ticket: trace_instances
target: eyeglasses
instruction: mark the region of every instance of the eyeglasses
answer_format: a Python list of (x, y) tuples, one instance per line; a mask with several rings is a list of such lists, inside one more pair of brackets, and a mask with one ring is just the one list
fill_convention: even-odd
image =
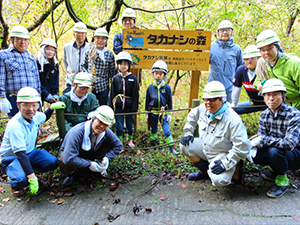
[(269, 98), (272, 97), (273, 98), (277, 98), (282, 95), (280, 94), (282, 93), (266, 93), (262, 96)]
[(87, 33), (83, 32), (74, 32), (75, 35), (85, 35)]
[(242, 60), (247, 61), (253, 61), (257, 59), (255, 58), (245, 58)]
[(29, 39), (21, 38), (16, 37), (15, 40), (15, 41), (19, 43), (23, 42), (28, 43), (29, 41)]
[(206, 102), (211, 101), (209, 102), (214, 102), (219, 98), (203, 98), (203, 101)]
[(45, 48), (45, 51), (53, 52), (56, 53), (56, 49), (50, 48)]
[(103, 37), (102, 37), (97, 36), (93, 38), (96, 40), (100, 40), (104, 42), (108, 41), (107, 40), (107, 38)]
[(227, 32), (227, 33), (231, 32), (231, 29), (227, 28), (229, 29), (220, 29), (218, 30), (222, 33)]
[(39, 107), (39, 103), (22, 103), (21, 106), (22, 108), (27, 109), (33, 108), (34, 109), (38, 109)]
[(78, 87), (82, 90), (86, 90), (90, 88), (89, 87)]

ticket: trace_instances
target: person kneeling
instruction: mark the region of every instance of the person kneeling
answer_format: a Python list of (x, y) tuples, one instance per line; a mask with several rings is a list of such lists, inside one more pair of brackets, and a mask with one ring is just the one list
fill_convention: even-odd
[[(226, 93), (224, 85), (216, 80), (208, 83), (204, 89), (203, 97), (204, 103), (193, 109), (191, 111), (188, 115), (187, 121), (184, 127), (184, 136), (181, 140), (180, 148), (186, 157), (200, 170), (194, 173), (188, 175), (188, 179), (193, 180), (198, 180), (209, 176), (213, 186), (225, 186), (230, 184), (236, 168), (237, 163), (241, 160), (245, 160), (250, 148), (250, 143), (247, 137), (246, 129), (241, 119), (234, 110), (230, 108), (224, 100), (226, 97)], [(199, 138), (194, 138), (194, 134), (197, 124), (199, 125)]]
[(107, 176), (107, 169), (111, 160), (117, 156), (122, 149), (122, 144), (115, 134), (107, 127), (112, 124), (114, 117), (114, 112), (109, 106), (103, 105), (97, 108), (92, 119), (81, 123), (70, 129), (66, 135), (63, 142), (58, 155), (59, 164), (62, 172), (68, 176), (63, 183), (65, 185), (71, 185), (76, 174), (76, 169), (89, 169), (94, 172), (98, 172), (102, 174), (103, 177)]

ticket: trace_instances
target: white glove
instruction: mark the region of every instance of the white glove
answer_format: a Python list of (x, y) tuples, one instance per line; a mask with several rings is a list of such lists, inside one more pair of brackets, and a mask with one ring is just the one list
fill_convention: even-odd
[(89, 167), (90, 170), (94, 172), (102, 172), (102, 170), (103, 170), (101, 165), (100, 165), (96, 162), (92, 161), (90, 166)]
[(3, 98), (5, 99), (1, 99), (0, 104), (0, 110), (6, 113), (10, 113), (10, 112), (12, 108), (11, 103), (6, 99), (8, 98)]
[(95, 118), (95, 112), (93, 111), (91, 112), (89, 112), (87, 116), (87, 120), (89, 120), (93, 118), (94, 116)]
[(256, 147), (252, 147), (249, 152), (247, 156), (248, 161), (252, 163), (254, 163), (253, 160), (254, 157), (255, 159), (257, 152), (257, 148)]
[(228, 104), (232, 109), (232, 107), (236, 107), (236, 104), (234, 103), (230, 103)]
[(102, 164), (101, 162), (102, 166), (102, 169), (106, 170), (108, 168), (109, 164), (109, 159), (106, 157), (105, 156), (102, 160)]
[(252, 147), (255, 147), (261, 144), (261, 142), (262, 136), (257, 136), (259, 137), (255, 137), (255, 138), (251, 140), (251, 143)]
[(168, 114), (167, 117), (167, 122), (170, 123), (171, 123), (172, 119), (172, 115), (170, 114)]

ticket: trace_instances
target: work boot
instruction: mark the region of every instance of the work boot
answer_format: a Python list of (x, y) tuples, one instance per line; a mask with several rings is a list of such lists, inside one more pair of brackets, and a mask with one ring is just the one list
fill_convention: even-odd
[(74, 182), (75, 178), (75, 177), (77, 174), (76, 170), (75, 172), (74, 172), (67, 176), (63, 182), (64, 187), (65, 186), (69, 186)]
[(279, 186), (275, 184), (267, 193), (267, 196), (271, 198), (276, 198), (281, 196), (288, 190), (289, 186), (290, 185), (283, 186)]
[(25, 194), (25, 189), (23, 188), (19, 188), (11, 187), (11, 190), (14, 197), (19, 197)]
[(174, 154), (175, 155), (179, 155), (180, 153), (175, 150), (175, 145), (171, 145), (170, 147), (169, 145), (170, 151), (170, 152)]
[(193, 173), (191, 173), (188, 175), (188, 179), (193, 181), (203, 179), (207, 177), (207, 174), (203, 174), (200, 170), (197, 171)]

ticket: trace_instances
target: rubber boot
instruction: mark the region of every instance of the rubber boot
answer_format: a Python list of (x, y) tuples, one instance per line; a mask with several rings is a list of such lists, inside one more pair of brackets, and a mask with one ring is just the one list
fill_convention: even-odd
[[(174, 144), (170, 144), (169, 146), (170, 152), (174, 154), (175, 155), (179, 155), (180, 153), (175, 150), (175, 145)], [(170, 143), (174, 142), (172, 135), (171, 135), (166, 138), (166, 142), (167, 144)]]
[(207, 171), (209, 163), (206, 161), (202, 159), (200, 159), (200, 161), (194, 164), (199, 170), (194, 173), (190, 173), (188, 176), (188, 179), (191, 180), (198, 180), (203, 179), (208, 177)]
[(134, 148), (135, 146), (133, 142), (133, 135), (131, 135), (127, 134), (127, 141), (128, 145), (130, 148)]
[(150, 138), (150, 145), (154, 147), (155, 146), (156, 146), (157, 133), (151, 133)]

